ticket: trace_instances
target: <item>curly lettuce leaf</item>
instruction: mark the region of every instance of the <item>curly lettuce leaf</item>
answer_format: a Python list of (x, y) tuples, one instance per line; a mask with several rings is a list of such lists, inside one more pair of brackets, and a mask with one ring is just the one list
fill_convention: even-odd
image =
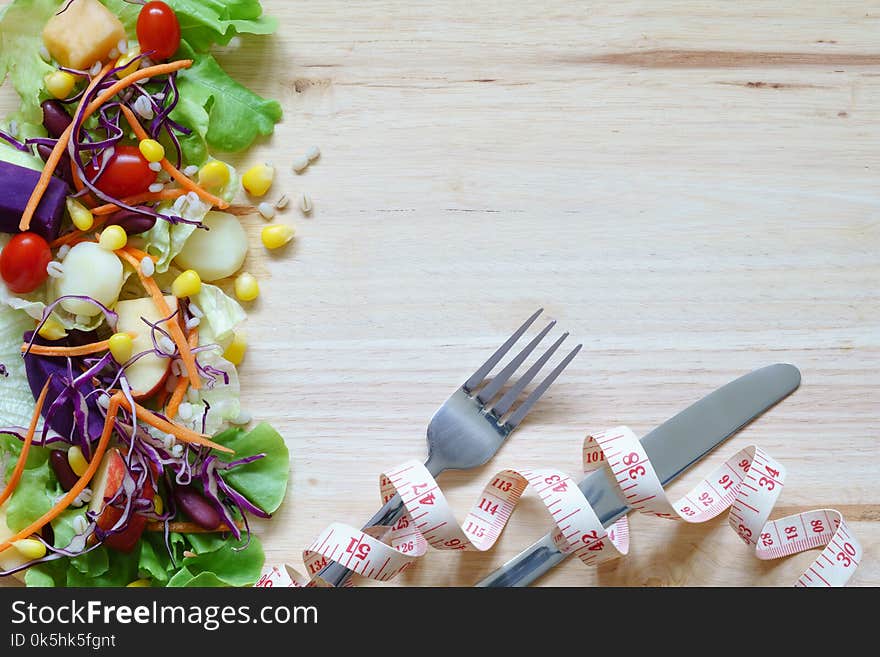
[(249, 545), (244, 549), (239, 549), (234, 540), (225, 540), (217, 548), (210, 551), (200, 550), (195, 534), (189, 538), (193, 543), (193, 550), (196, 556), (184, 558), (181, 567), (167, 583), (168, 587), (221, 587), (230, 586), (237, 587), (252, 586), (259, 578), (265, 558), (261, 543), (256, 536), (251, 536)]
[[(181, 30), (181, 37), (199, 51), (206, 51), (214, 44), (227, 45), (232, 38), (238, 34), (251, 34), (264, 35), (273, 33), (277, 28), (277, 19), (263, 15), (260, 0), (164, 0), (175, 10)], [(101, 0), (103, 4), (119, 17), (129, 34), (133, 35), (140, 7), (125, 0)]]
[(43, 45), (42, 30), (49, 19), (58, 9), (61, 0), (14, 0), (0, 15), (0, 83), (8, 76), (13, 86), (21, 98), (20, 115), (22, 119), (38, 124), (42, 122), (41, 100), (45, 98), (44, 77), (55, 69), (40, 58), (40, 49)]
[[(63, 493), (55, 475), (48, 462), (48, 450), (34, 448), (35, 455), (42, 453), (38, 458), (42, 460), (40, 464), (33, 467), (26, 467), (15, 490), (7, 503), (6, 510), (6, 523), (9, 529), (15, 532), (20, 531), (48, 512), (53, 506), (57, 497)], [(32, 458), (29, 454), (28, 461)]]
[[(272, 134), (275, 124), (282, 119), (282, 110), (278, 101), (264, 99), (231, 78), (211, 55), (195, 52), (184, 44), (181, 49), (182, 54), (193, 59), (193, 66), (180, 72), (178, 80), (181, 97), (186, 99), (171, 113), (171, 117), (192, 130), (193, 134), (183, 140), (183, 146), (188, 157), (197, 157), (202, 150), (198, 140), (203, 140), (210, 147), (227, 153), (244, 150), (258, 137)], [(187, 160), (194, 164), (202, 164), (197, 160)]]
[(219, 458), (228, 461), (262, 453), (265, 457), (251, 463), (241, 465), (221, 473), (223, 479), (254, 504), (268, 513), (274, 513), (283, 501), (287, 486), (290, 468), (288, 448), (279, 433), (267, 423), (263, 422), (249, 431), (238, 428), (231, 429), (215, 436), (216, 441), (235, 450), (235, 455), (220, 454)]

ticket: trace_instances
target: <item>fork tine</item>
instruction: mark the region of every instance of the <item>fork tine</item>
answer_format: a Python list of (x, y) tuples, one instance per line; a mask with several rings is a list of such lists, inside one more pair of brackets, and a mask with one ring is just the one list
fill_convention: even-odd
[(518, 340), (544, 310), (540, 308), (518, 328), (504, 344), (467, 380), (462, 387), (468, 394), (478, 385), (482, 382), (493, 368)]
[(539, 385), (516, 410), (511, 416), (505, 424), (509, 425), (512, 428), (516, 427), (525, 417), (537, 401), (555, 380), (581, 349), (582, 345), (578, 344)]
[(477, 395), (477, 400), (483, 404), (492, 399), (521, 365), (528, 356), (554, 326), (556, 322), (555, 320), (548, 323), (546, 327), (527, 344), (507, 366), (493, 378), (491, 382)]
[(500, 400), (492, 406), (493, 412), (499, 417), (504, 415), (508, 411), (522, 391), (538, 373), (563, 342), (570, 334), (566, 332), (544, 353)]

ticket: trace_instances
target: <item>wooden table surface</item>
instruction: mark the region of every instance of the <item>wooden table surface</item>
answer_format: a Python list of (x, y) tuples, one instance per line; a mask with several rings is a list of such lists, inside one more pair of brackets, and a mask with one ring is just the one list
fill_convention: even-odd
[[(281, 99), (287, 114), (275, 137), (235, 160), (243, 164), (266, 158), (282, 170), (274, 191), (311, 195), (316, 209), (309, 219), (291, 207), (284, 216), (297, 224), (298, 240), (286, 253), (268, 258), (256, 247), (248, 267), (260, 275), (263, 294), (249, 320), (250, 351), (242, 370), (243, 406), (283, 431), (294, 456), (288, 500), (273, 521), (260, 526), (270, 560), (301, 564), (300, 551), (330, 521), (364, 521), (376, 508), (381, 469), (424, 454), (424, 429), (435, 407), (533, 310), (542, 305), (585, 349), (490, 466), (441, 478), (447, 496), (462, 517), (489, 476), (505, 466), (556, 466), (577, 475), (584, 432), (623, 423), (642, 434), (716, 387), (753, 368), (781, 360), (802, 369), (802, 388), (671, 487), (677, 494), (733, 451), (756, 442), (787, 465), (790, 476), (773, 517), (820, 506), (841, 509), (867, 550), (853, 585), (880, 585), (880, 490), (877, 480), (880, 343), (878, 189), (880, 118), (880, 13), (875, 2), (736, 2), (349, 2), (265, 0), (266, 10), (282, 18), (277, 37), (249, 39), (219, 56), (226, 67), (261, 93)], [(545, 585), (791, 585), (816, 552), (773, 563), (760, 562), (738, 541), (723, 517), (700, 527), (634, 517), (631, 556), (594, 570), (569, 560), (539, 582)], [(526, 495), (496, 548), (487, 554), (431, 553), (395, 583), (405, 585), (468, 585), (545, 533), (549, 519), (534, 495)], [(322, 158), (302, 175), (292, 174), (290, 161), (316, 143)], [(16, 106), (7, 87), (0, 98), (3, 114)]]

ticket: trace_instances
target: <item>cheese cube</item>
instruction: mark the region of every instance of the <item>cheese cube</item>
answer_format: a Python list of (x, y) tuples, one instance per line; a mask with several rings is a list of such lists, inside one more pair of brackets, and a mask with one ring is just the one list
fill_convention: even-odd
[(66, 10), (50, 18), (43, 31), (43, 38), (45, 46), (54, 59), (64, 66), (79, 69), (89, 69), (95, 62), (105, 60), (109, 53), (126, 35), (123, 25), (115, 15), (97, 0), (74, 0)]

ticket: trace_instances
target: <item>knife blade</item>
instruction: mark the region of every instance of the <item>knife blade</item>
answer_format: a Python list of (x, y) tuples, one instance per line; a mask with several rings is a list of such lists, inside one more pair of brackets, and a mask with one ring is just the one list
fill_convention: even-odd
[[(657, 427), (640, 440), (663, 486), (673, 480), (722, 442), (798, 388), (801, 378), (799, 370), (791, 364), (775, 364), (754, 371), (722, 386)], [(551, 532), (475, 585), (479, 587), (512, 587), (526, 586), (569, 556), (559, 551), (553, 541)], [(591, 473), (580, 482), (579, 486), (605, 527), (609, 526), (630, 510), (618, 492), (618, 486), (606, 474), (606, 468), (600, 468)]]

